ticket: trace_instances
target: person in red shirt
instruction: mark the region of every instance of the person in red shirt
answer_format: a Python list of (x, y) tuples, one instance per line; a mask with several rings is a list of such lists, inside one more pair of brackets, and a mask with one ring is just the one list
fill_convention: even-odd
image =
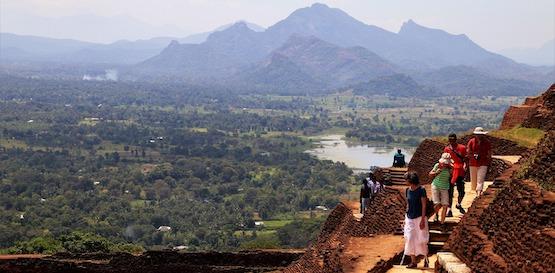
[(458, 201), (456, 207), (463, 215), (465, 211), (461, 204), (462, 201), (465, 195), (465, 183), (464, 179), (466, 174), (467, 162), (467, 150), (465, 146), (457, 143), (457, 138), (456, 134), (450, 134), (448, 138), (449, 144), (445, 147), (443, 152), (451, 154), (451, 158), (454, 162), (453, 171), (451, 178), (449, 192), (449, 206), (448, 217), (452, 217), (452, 213), (450, 209), (452, 208), (453, 199), (454, 195), (454, 189), (456, 185), (458, 193)]
[(492, 157), (492, 148), (491, 143), (485, 136), (488, 132), (481, 127), (476, 127), (473, 133), (474, 137), (470, 139), (467, 145), (467, 152), (469, 159), (470, 170), (471, 186), (472, 190), (476, 190), (477, 196), (481, 195), (488, 167), (490, 165)]

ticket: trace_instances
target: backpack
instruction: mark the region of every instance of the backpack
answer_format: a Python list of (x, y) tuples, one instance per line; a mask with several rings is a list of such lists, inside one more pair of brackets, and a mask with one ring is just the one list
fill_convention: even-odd
[[(435, 213), (433, 201), (426, 197), (426, 217), (430, 217)], [(408, 202), (408, 189), (407, 187), (405, 194), (405, 196)]]

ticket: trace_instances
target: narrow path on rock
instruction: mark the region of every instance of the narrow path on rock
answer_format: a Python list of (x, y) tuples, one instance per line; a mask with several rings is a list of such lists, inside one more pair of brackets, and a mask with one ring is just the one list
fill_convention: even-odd
[(352, 210), (353, 216), (354, 216), (356, 220), (360, 220), (364, 214), (360, 213), (360, 203), (356, 201), (350, 200), (345, 200), (343, 201), (342, 201), (348, 208)]
[[(416, 269), (410, 269), (406, 268), (406, 265), (394, 265), (391, 269), (387, 271), (388, 273), (419, 272), (435, 272), (434, 266), (437, 259), (437, 249), (441, 248), (448, 237), (442, 232), (441, 232), (434, 227), (433, 220), (433, 215), (431, 220), (429, 218), (430, 228), (430, 253), (434, 253), (429, 258), (429, 267), (424, 267), (424, 260), (420, 261)], [(465, 196), (462, 202), (462, 205), (467, 211), (471, 206), (477, 196), (475, 191), (471, 190), (471, 182), (465, 182)], [(446, 218), (446, 223), (451, 224), (451, 227), (456, 226), (460, 221), (463, 215), (453, 205), (453, 217)], [(521, 156), (492, 156), (495, 158), (501, 159), (513, 164), (517, 163)], [(484, 184), (484, 192), (489, 186), (493, 184), (493, 181), (486, 181)], [(431, 197), (431, 185), (425, 185), (429, 197)], [(455, 189), (453, 201), (458, 199), (458, 192)], [(461, 268), (460, 271), (453, 271), (456, 272), (467, 272), (465, 268)], [(405, 260), (411, 258), (406, 256)], [(450, 235), (450, 230), (447, 234)]]
[[(424, 259), (420, 261), (416, 269), (407, 269), (405, 265), (399, 265), (399, 255), (404, 250), (404, 240), (403, 235), (376, 235), (372, 237), (350, 237), (341, 256), (341, 261), (343, 265), (343, 272), (348, 273), (366, 273), (377, 266), (387, 268), (385, 264), (395, 262), (396, 264), (386, 272), (394, 273), (411, 272), (434, 272), (434, 266), (438, 257), (437, 252), (442, 249), (445, 242), (450, 235), (452, 230), (460, 221), (463, 215), (453, 205), (453, 217), (446, 218), (446, 222), (448, 226), (448, 231), (442, 231), (440, 227), (437, 223), (433, 223), (433, 216), (430, 222), (430, 240), (429, 247), (430, 251), (429, 262), (429, 266), (425, 268)], [(471, 182), (465, 182), (465, 196), (462, 202), (462, 206), (468, 210), (472, 205), (476, 197), (476, 192), (471, 189)], [(360, 212), (360, 203), (356, 200), (344, 200), (343, 203), (351, 210), (355, 220), (360, 221), (363, 215)], [(514, 165), (520, 158), (520, 156), (493, 156), (496, 158), (501, 159)], [(398, 184), (390, 187), (404, 192), (405, 186)], [(427, 184), (425, 187), (429, 197), (431, 200), (431, 185)], [(484, 184), (484, 192), (493, 182), (487, 180)], [(454, 192), (454, 200), (458, 199), (458, 191)], [(405, 257), (405, 263), (409, 261), (411, 257)]]
[(343, 272), (348, 273), (367, 273), (369, 269), (373, 268), (380, 260), (387, 261), (391, 259), (403, 249), (404, 245), (403, 237), (396, 235), (377, 235), (374, 237), (350, 237), (342, 258)]
[[(424, 267), (424, 258), (420, 261), (416, 269), (410, 269), (406, 268), (406, 265), (401, 265), (397, 264), (387, 271), (388, 273), (419, 272), (434, 272), (434, 266), (437, 259), (437, 251), (442, 248), (444, 243), (447, 239), (451, 231), (446, 232), (448, 233), (441, 232), (439, 226), (433, 223), (433, 215), (431, 220), (429, 218), (430, 234), (430, 241), (429, 246), (431, 255), (428, 257), (429, 261), (429, 267)], [(463, 207), (467, 209), (471, 206), (476, 196), (476, 192), (471, 190), (471, 183), (467, 182), (465, 185), (465, 196), (462, 203)], [(446, 222), (452, 227), (458, 224), (463, 215), (458, 210), (453, 207), (453, 217), (446, 218)], [(484, 190), (492, 184), (492, 181), (486, 181), (484, 184)], [(425, 185), (426, 189), (430, 197), (431, 191), (430, 185)], [(455, 190), (454, 196), (454, 200), (457, 200), (459, 194)], [(411, 257), (405, 257), (405, 261), (409, 261)]]

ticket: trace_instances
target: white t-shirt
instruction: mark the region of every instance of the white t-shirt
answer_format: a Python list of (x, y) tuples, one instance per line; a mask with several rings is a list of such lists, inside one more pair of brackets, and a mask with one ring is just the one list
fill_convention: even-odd
[(381, 184), (377, 181), (373, 182), (371, 179), (367, 178), (369, 187), (370, 187), (372, 195), (378, 193), (381, 189)]

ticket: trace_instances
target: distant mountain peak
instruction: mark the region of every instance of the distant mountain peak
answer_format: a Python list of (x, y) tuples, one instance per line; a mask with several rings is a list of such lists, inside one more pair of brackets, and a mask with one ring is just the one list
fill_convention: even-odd
[(328, 18), (329, 20), (329, 16), (343, 16), (352, 17), (346, 13), (342, 10), (337, 8), (332, 8), (324, 4), (320, 3), (315, 3), (309, 7), (301, 8), (294, 11), (289, 17), (300, 17), (311, 18), (313, 19), (317, 17)]
[(240, 20), (224, 25), (223, 25), (217, 28), (210, 32), (222, 31), (241, 23), (245, 24), (246, 26), (252, 30), (257, 32), (261, 32), (265, 31), (265, 28), (256, 24), (249, 22), (245, 20)]
[(168, 46), (168, 48), (177, 47), (181, 44), (176, 40), (172, 40)]
[(328, 7), (327, 5), (322, 3), (317, 2), (313, 4), (312, 4), (310, 8), (316, 8), (325, 9), (329, 9), (329, 5)]
[(207, 38), (206, 42), (214, 44), (215, 43), (220, 43), (225, 44), (231, 41), (239, 40), (243, 39), (247, 39), (247, 37), (251, 37), (257, 34), (257, 32), (248, 27), (247, 23), (243, 21), (240, 21), (235, 23), (229, 27), (225, 29), (220, 31), (216, 31), (210, 34)]
[(224, 30), (234, 30), (251, 31), (255, 31), (250, 28), (249, 27), (245, 21), (238, 21), (234, 23), (229, 27)]
[(438, 35), (445, 35), (462, 38), (469, 38), (464, 34), (452, 34), (445, 31), (441, 29), (432, 28), (421, 25), (417, 23), (412, 19), (410, 19), (406, 22), (404, 22), (399, 32), (400, 35), (415, 34), (419, 34), (428, 33)]
[(433, 29), (420, 25), (413, 20), (414, 19), (409, 19), (408, 21), (404, 22), (399, 32), (399, 34), (408, 32), (420, 30), (420, 31), (427, 30), (433, 30)]

